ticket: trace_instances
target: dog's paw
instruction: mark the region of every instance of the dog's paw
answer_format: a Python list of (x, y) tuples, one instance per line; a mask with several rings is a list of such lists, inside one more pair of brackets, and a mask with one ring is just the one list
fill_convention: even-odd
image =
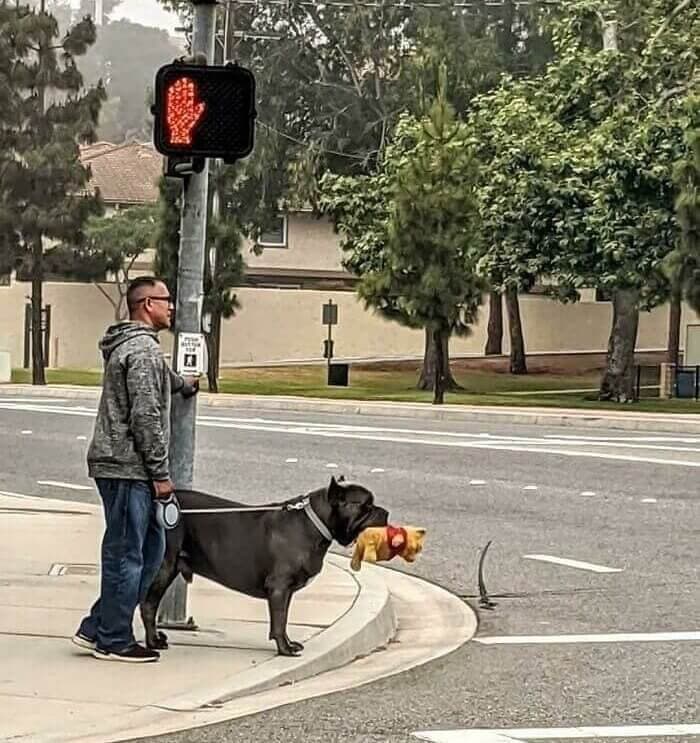
[(151, 649), (158, 650), (166, 650), (169, 648), (168, 639), (166, 633), (157, 630), (155, 638), (153, 641), (147, 642), (147, 646)]
[(277, 642), (277, 648), (279, 656), (290, 657), (295, 657), (299, 656), (303, 647), (300, 643), (296, 643), (291, 641), (286, 641), (284, 642)]

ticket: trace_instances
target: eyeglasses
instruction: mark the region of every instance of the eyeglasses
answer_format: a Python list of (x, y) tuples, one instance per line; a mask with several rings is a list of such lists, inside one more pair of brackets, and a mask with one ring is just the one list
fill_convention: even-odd
[(170, 304), (174, 304), (173, 297), (169, 296), (146, 296), (136, 301), (136, 305), (147, 300), (160, 301), (164, 301)]

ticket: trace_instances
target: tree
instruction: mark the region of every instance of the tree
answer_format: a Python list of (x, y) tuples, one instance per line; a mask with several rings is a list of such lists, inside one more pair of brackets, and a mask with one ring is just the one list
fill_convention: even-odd
[[(640, 309), (649, 309), (667, 300), (669, 287), (661, 269), (664, 259), (675, 248), (679, 235), (674, 213), (673, 165), (683, 149), (682, 134), (688, 123), (681, 104), (696, 79), (693, 27), (697, 25), (699, 9), (684, 0), (675, 4), (657, 0), (640, 5), (614, 1), (601, 8), (591, 0), (579, 0), (567, 7), (567, 14), (556, 22), (554, 37), (558, 56), (541, 81), (540, 100), (558, 122), (566, 127), (572, 138), (560, 154), (559, 166), (571, 193), (575, 185), (579, 196), (572, 201), (585, 207), (564, 215), (567, 224), (559, 225), (560, 247), (557, 269), (562, 281), (575, 289), (587, 285), (606, 289), (613, 293), (613, 321), (606, 364), (599, 395), (601, 399), (620, 401), (633, 400), (634, 354)], [(616, 19), (621, 30), (616, 37), (611, 19)]]
[(41, 329), (45, 251), (50, 253), (49, 241), (82, 243), (86, 219), (101, 209), (99, 196), (90, 194), (87, 188), (90, 171), (80, 163), (79, 142), (93, 142), (104, 90), (100, 85), (85, 91), (75, 58), (83, 55), (95, 39), (95, 29), (89, 18), (77, 24), (57, 43), (59, 29), (55, 18), (47, 12), (43, 1), (38, 11), (21, 5), (9, 9), (4, 3), (0, 10), (0, 48), (7, 50), (2, 70), (4, 106), (0, 118), (2, 148), (0, 173), (1, 223), (12, 231), (3, 241), (13, 250), (9, 262), (31, 275), (33, 383), (46, 384)]
[(108, 97), (101, 119), (99, 130), (100, 138), (117, 143), (132, 139), (143, 141), (151, 139), (152, 119), (148, 109), (156, 72), (159, 67), (182, 55), (182, 51), (171, 40), (165, 30), (147, 27), (125, 20), (111, 21), (99, 29), (97, 41), (86, 55), (81, 68), (86, 83), (95, 83), (101, 79), (104, 83)]
[[(157, 212), (154, 206), (137, 206), (116, 212), (113, 216), (92, 216), (87, 220), (84, 230), (85, 239), (83, 244), (75, 247), (65, 246), (52, 250), (52, 258), (59, 260), (62, 272), (80, 280), (92, 282), (112, 306), (115, 321), (125, 320), (127, 314), (126, 295), (132, 269), (135, 262), (155, 241), (157, 221)], [(103, 284), (113, 285), (117, 298), (103, 288)]]
[[(359, 293), (368, 307), (376, 308), (383, 316), (410, 327), (423, 328), (432, 335), (435, 368), (434, 403), (442, 404), (449, 371), (448, 360), (442, 352), (451, 334), (468, 334), (481, 301), (482, 286), (475, 273), (478, 250), (478, 217), (475, 197), (476, 167), (467, 142), (465, 126), (457, 120), (445, 96), (446, 75), (443, 68), (437, 96), (427, 115), (421, 119), (405, 116), (399, 120), (392, 144), (388, 146), (382, 171), (374, 177), (339, 178), (328, 175), (324, 178), (323, 189), (326, 206), (335, 211), (346, 248), (358, 242), (382, 245), (382, 251), (370, 250), (371, 262), (361, 267)], [(353, 231), (358, 225), (358, 211), (362, 222), (371, 213), (384, 215), (368, 232)], [(351, 190), (363, 206), (359, 211), (348, 200)], [(363, 251), (353, 250), (356, 257)]]
[[(674, 171), (674, 180), (677, 187), (676, 212), (681, 232), (681, 238), (677, 250), (670, 256), (671, 282), (679, 299), (684, 298), (695, 311), (700, 313), (700, 130), (698, 119), (699, 106), (697, 98), (691, 98), (688, 106), (693, 119), (686, 136), (688, 151), (686, 157), (679, 161)], [(671, 363), (677, 363), (677, 350), (676, 357)]]
[(538, 108), (533, 101), (535, 87), (530, 80), (518, 81), (507, 78), (499, 89), (478, 97), (474, 100), (468, 122), (474, 147), (481, 162), (489, 166), (482, 168), (478, 192), (480, 209), (486, 245), (479, 269), (496, 292), (499, 301), (501, 292), (505, 295), (510, 337), (510, 373), (527, 374), (524, 338), (517, 293), (531, 289), (537, 279), (549, 271), (548, 246), (550, 227), (547, 215), (552, 210), (547, 204), (550, 193), (548, 184), (551, 153), (561, 146), (566, 137), (564, 129)]

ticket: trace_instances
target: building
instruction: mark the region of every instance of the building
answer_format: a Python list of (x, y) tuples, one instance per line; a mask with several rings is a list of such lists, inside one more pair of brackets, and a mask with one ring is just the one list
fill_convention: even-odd
[[(224, 366), (321, 360), (326, 329), (322, 324), (322, 305), (331, 300), (339, 307), (339, 322), (334, 331), (336, 357), (346, 359), (422, 358), (424, 334), (387, 321), (362, 306), (354, 291), (355, 279), (343, 269), (339, 239), (329, 221), (304, 211), (281, 214), (274, 228), (260, 236), (256, 252), (251, 243), (244, 245), (245, 279), (237, 294), (242, 306), (235, 317), (223, 323), (221, 360)], [(113, 319), (112, 307), (103, 294), (115, 291), (109, 284), (99, 286), (65, 281), (47, 281), (45, 288), (45, 303), (51, 306), (51, 325), (48, 346), (51, 367), (93, 368), (101, 366), (96, 342)], [(581, 303), (564, 305), (536, 292), (520, 298), (527, 353), (579, 352), (603, 352), (607, 347), (612, 317), (611, 305), (592, 290), (583, 292)], [(99, 143), (83, 149), (83, 161), (92, 168), (92, 187), (99, 188), (109, 213), (139, 204), (156, 203), (158, 195), (157, 183), (162, 171), (162, 160), (149, 145)], [(0, 347), (11, 351), (13, 366), (21, 366), (25, 355), (25, 306), (30, 286), (10, 276), (0, 282)], [(637, 349), (658, 351), (665, 348), (669, 308), (662, 307), (641, 316)], [(487, 320), (485, 307), (470, 337), (452, 339), (451, 355), (480, 356), (484, 349)], [(136, 272), (151, 272), (153, 255), (148, 250), (134, 267)], [(685, 308), (681, 343), (688, 323), (698, 323), (697, 317)], [(507, 332), (503, 351), (508, 351)]]

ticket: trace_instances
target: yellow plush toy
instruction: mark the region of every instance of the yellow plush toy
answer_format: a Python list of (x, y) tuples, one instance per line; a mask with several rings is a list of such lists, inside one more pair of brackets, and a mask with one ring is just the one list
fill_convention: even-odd
[(422, 550), (426, 530), (422, 528), (410, 527), (397, 527), (392, 525), (385, 527), (373, 527), (365, 529), (358, 537), (351, 562), (352, 569), (356, 571), (360, 570), (362, 561), (372, 562), (387, 561), (398, 555), (408, 562), (413, 562)]

